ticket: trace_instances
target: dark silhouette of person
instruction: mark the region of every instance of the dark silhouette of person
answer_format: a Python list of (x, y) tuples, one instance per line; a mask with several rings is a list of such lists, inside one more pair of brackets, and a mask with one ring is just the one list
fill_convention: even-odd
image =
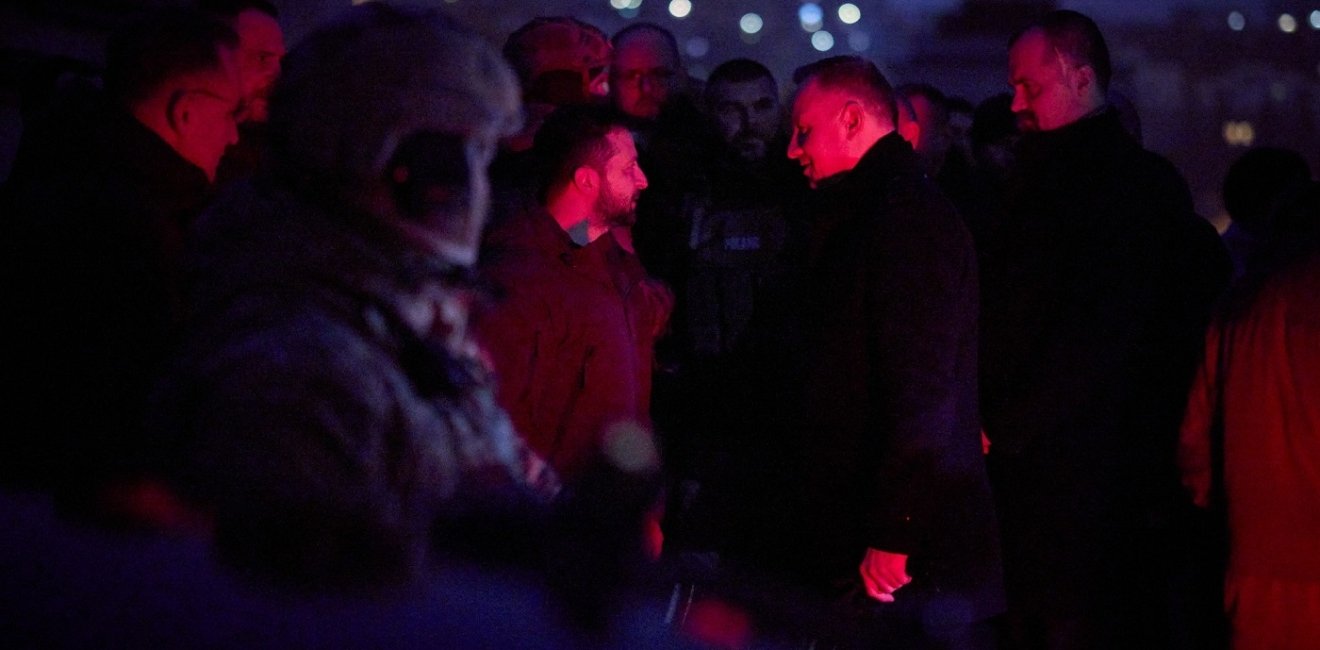
[(132, 506), (119, 494), (138, 482), (152, 452), (142, 430), (150, 387), (167, 358), (185, 315), (183, 245), (187, 229), (205, 205), (224, 149), (235, 141), (242, 97), (235, 55), (237, 37), (230, 28), (200, 13), (173, 10), (143, 15), (108, 39), (103, 92), (87, 85), (71, 85), (55, 98), (47, 117), (29, 124), (3, 198), (8, 292), (8, 385), (14, 386), (15, 423), (6, 434), (5, 464), (47, 488), (54, 482), (74, 507), (94, 513)]
[(800, 438), (800, 534), (804, 540), (795, 560), (808, 583), (852, 590), (844, 605), (860, 636), (875, 647), (990, 647), (994, 638), (988, 622), (1003, 606), (997, 527), (979, 437), (976, 382), (977, 266), (971, 238), (954, 208), (923, 173), (913, 148), (896, 132), (894, 91), (875, 65), (859, 57), (834, 57), (799, 70), (788, 156), (800, 164), (813, 189), (812, 224), (804, 272), (801, 339), (792, 347), (800, 381), (801, 418), (794, 423)]
[(1141, 148), (1105, 101), (1112, 70), (1104, 38), (1093, 21), (1074, 11), (1055, 11), (1028, 26), (1011, 41), (1008, 59), (1014, 95), (1011, 105), (1023, 134), (1015, 151), (1016, 169), (1003, 220), (984, 257), (981, 374), (982, 418), (991, 446), (988, 459), (1003, 531), (1010, 648), (1162, 647), (1170, 643), (1168, 582), (1177, 551), (1171, 550), (1178, 513), (1172, 458), (1177, 426), (1211, 305), (1227, 283), (1227, 258), (1211, 226), (1195, 214), (1186, 184), (1169, 162)]

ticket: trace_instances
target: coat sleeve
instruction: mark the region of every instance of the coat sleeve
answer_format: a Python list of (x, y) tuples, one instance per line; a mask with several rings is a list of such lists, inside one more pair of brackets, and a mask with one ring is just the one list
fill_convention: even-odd
[(902, 231), (883, 234), (872, 240), (867, 295), (867, 340), (874, 410), (870, 418), (873, 437), (871, 448), (878, 454), (866, 528), (869, 547), (911, 555), (932, 533), (940, 497), (957, 478), (956, 445), (979, 444), (978, 440), (957, 440), (965, 432), (959, 421), (960, 399), (974, 399), (974, 367), (964, 367), (974, 358), (976, 323), (976, 267), (969, 237), (943, 203), (931, 200), (930, 214), (907, 215)]
[(1201, 507), (1209, 507), (1209, 497), (1215, 469), (1212, 465), (1212, 432), (1217, 423), (1220, 397), (1218, 372), (1219, 358), (1219, 341), (1223, 333), (1217, 325), (1211, 328), (1206, 337), (1205, 356), (1194, 376), (1184, 418), (1180, 428), (1177, 451), (1177, 462), (1182, 484), (1195, 504)]

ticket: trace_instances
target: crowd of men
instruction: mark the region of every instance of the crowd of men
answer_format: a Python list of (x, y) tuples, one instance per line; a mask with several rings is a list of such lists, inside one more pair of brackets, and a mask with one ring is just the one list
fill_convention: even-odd
[(276, 7), (264, 0), (207, 0), (197, 9), (152, 12), (112, 36), (100, 80), (61, 76), (34, 103), (1, 198), (11, 423), (0, 454), (8, 527), (1, 629), (20, 645), (219, 645), (515, 647), (1300, 648), (1320, 646), (1320, 357), (1320, 195), (1300, 155), (1260, 148), (1236, 163), (1224, 190), (1235, 224), (1223, 240), (1194, 210), (1186, 184), (1172, 164), (1142, 147), (1132, 106), (1111, 92), (1111, 58), (1097, 24), (1077, 11), (1054, 11), (1021, 28), (1006, 50), (1010, 92), (974, 106), (922, 82), (896, 86), (862, 56), (832, 56), (796, 70), (786, 97), (774, 72), (749, 58), (726, 61), (702, 81), (687, 75), (672, 33), (638, 22), (611, 36), (573, 17), (539, 17), (510, 35), (501, 53), (436, 12), (368, 2), (320, 28), (286, 55)]

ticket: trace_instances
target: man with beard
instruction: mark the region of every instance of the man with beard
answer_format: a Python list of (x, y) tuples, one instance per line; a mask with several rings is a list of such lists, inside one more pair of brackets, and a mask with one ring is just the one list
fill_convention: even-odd
[(779, 154), (787, 145), (784, 117), (776, 78), (762, 64), (749, 59), (734, 59), (717, 66), (708, 79), (703, 102), (707, 119), (718, 134), (718, 155), (708, 161), (709, 171), (701, 184), (691, 188), (684, 202), (681, 274), (675, 277), (677, 298), (673, 332), (663, 346), (667, 371), (657, 385), (656, 421), (666, 433), (669, 466), (685, 498), (672, 500), (689, 507), (672, 512), (669, 539), (677, 545), (705, 551), (717, 550), (730, 560), (742, 559), (773, 539), (768, 534), (752, 533), (781, 511), (765, 486), (784, 484), (773, 476), (781, 456), (776, 450), (783, 419), (775, 417), (766, 400), (768, 370), (783, 357), (783, 309), (802, 236), (807, 186), (796, 165)]
[(237, 59), (243, 87), (244, 104), (239, 142), (228, 149), (218, 174), (220, 183), (250, 175), (259, 163), (265, 148), (265, 128), (268, 118), (268, 107), (270, 94), (280, 74), (282, 60), (286, 52), (283, 33), (278, 21), (277, 7), (266, 0), (203, 0), (202, 8), (228, 23), (239, 36)]
[(551, 114), (537, 133), (533, 148), (540, 165), (540, 203), (508, 219), (487, 235), (480, 268), (504, 295), (477, 317), (477, 330), (497, 374), (499, 402), (508, 410), (518, 431), (571, 484), (599, 453), (602, 435), (623, 422), (648, 423), (652, 344), (668, 318), (669, 302), (664, 292), (645, 280), (637, 261), (619, 247), (609, 230), (631, 224), (640, 192), (648, 186), (631, 135), (612, 113), (598, 107), (565, 107)]

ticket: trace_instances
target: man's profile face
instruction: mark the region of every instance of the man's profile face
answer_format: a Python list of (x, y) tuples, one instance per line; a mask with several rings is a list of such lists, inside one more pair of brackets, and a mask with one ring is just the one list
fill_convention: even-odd
[(1039, 29), (1031, 29), (1022, 35), (1011, 47), (1009, 53), (1010, 82), (1014, 91), (1011, 109), (1018, 118), (1019, 129), (1023, 131), (1049, 131), (1068, 125), (1090, 112), (1091, 108), (1077, 87), (1078, 68), (1070, 64), (1049, 42), (1044, 32)]
[(742, 82), (719, 82), (710, 88), (711, 106), (715, 123), (724, 142), (741, 160), (748, 162), (757, 162), (766, 158), (769, 146), (777, 134), (780, 124), (780, 105), (773, 80), (764, 78)]
[(841, 116), (845, 101), (839, 92), (824, 90), (814, 81), (809, 81), (796, 97), (792, 111), (792, 130), (787, 156), (802, 165), (804, 174), (813, 188), (817, 187), (822, 180), (849, 170), (855, 165), (855, 161), (848, 156), (846, 132)]
[(601, 186), (593, 211), (594, 221), (609, 227), (632, 226), (636, 219), (636, 208), (641, 191), (647, 187), (647, 180), (638, 163), (636, 147), (631, 134), (622, 128), (615, 128), (606, 137), (612, 154), (600, 168)]
[(274, 18), (256, 9), (248, 9), (239, 13), (235, 22), (235, 30), (239, 36), (238, 60), (242, 79), (247, 111), (243, 121), (264, 122), (268, 120), (268, 102), (271, 91), (279, 75), (281, 61), (285, 54), (285, 46), (281, 28)]
[(210, 180), (214, 180), (217, 169), (227, 147), (238, 140), (237, 124), (244, 110), (242, 87), (233, 52), (226, 49), (220, 51), (221, 68), (204, 74), (195, 75), (183, 80), (175, 95), (179, 118), (174, 120), (176, 148), (180, 156), (202, 169)]
[(680, 71), (676, 53), (671, 50), (667, 42), (661, 35), (648, 31), (640, 31), (629, 36), (616, 47), (610, 71), (610, 90), (613, 94), (616, 106), (625, 114), (641, 119), (652, 120), (656, 118), (680, 82)]

